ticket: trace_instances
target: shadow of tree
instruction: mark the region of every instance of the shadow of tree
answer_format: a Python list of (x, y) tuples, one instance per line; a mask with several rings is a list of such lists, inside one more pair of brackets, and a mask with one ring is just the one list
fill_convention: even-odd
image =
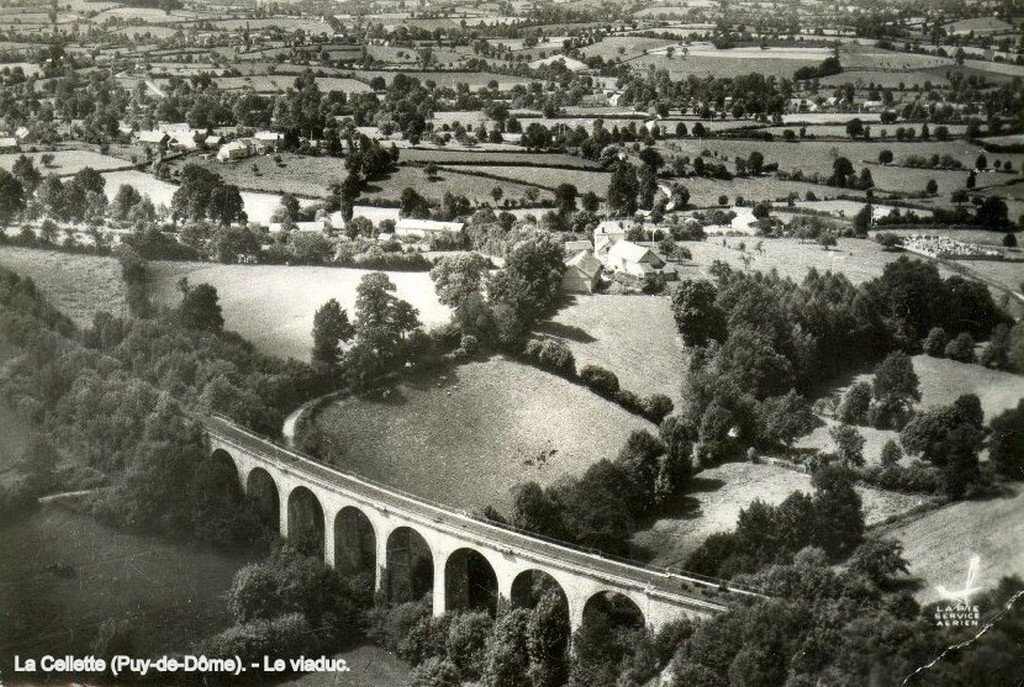
[(581, 328), (576, 326), (550, 321), (546, 321), (537, 325), (535, 329), (536, 332), (558, 338), (566, 339), (582, 343), (592, 343), (598, 340)]

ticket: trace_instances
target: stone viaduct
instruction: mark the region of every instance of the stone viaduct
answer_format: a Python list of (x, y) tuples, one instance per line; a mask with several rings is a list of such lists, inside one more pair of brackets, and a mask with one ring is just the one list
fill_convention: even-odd
[(377, 591), (393, 601), (411, 600), (431, 591), (434, 614), (484, 604), (493, 612), (498, 602), (527, 606), (538, 579), (558, 585), (566, 596), (571, 630), (581, 627), (587, 606), (598, 596), (616, 595), (630, 600), (648, 625), (656, 629), (677, 616), (707, 617), (725, 610), (729, 602), (757, 592), (713, 580), (646, 567), (513, 530), (329, 467), (249, 432), (222, 418), (212, 417), (206, 420), (211, 459), (230, 460), (244, 492), (279, 526), (282, 538), (310, 542), (329, 566), (372, 575)]

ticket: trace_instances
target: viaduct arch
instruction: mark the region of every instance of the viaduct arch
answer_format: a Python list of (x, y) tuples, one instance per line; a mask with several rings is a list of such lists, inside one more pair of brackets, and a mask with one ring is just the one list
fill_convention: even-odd
[(276, 517), (279, 532), (322, 558), (327, 565), (373, 576), (375, 589), (393, 601), (409, 600), (429, 591), (435, 615), (460, 607), (494, 612), (502, 601), (518, 605), (533, 605), (538, 579), (555, 586), (565, 595), (572, 632), (582, 626), (585, 610), (600, 596), (624, 597), (637, 609), (644, 623), (656, 629), (678, 616), (709, 617), (725, 610), (729, 601), (758, 593), (716, 580), (645, 567), (511, 530), (322, 464), (243, 429), (220, 416), (206, 418), (210, 455), (220, 460), (228, 457), (237, 470), (238, 482), (267, 518)]

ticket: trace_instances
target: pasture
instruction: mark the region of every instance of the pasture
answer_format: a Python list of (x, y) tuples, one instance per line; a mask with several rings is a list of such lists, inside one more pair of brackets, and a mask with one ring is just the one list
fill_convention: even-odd
[[(109, 199), (113, 199), (122, 183), (131, 185), (142, 194), (148, 196), (155, 206), (163, 205), (170, 206), (173, 195), (177, 188), (175, 184), (158, 179), (151, 174), (134, 170), (103, 173), (104, 177), (107, 181), (104, 191)], [(266, 225), (280, 205), (280, 197), (284, 191), (265, 192), (242, 190), (241, 195), (244, 209), (250, 222)], [(231, 165), (221, 167), (212, 161), (201, 161), (201, 163), (220, 173), (227, 183), (234, 183), (244, 188), (240, 181), (231, 178), (222, 172), (229, 169)], [(271, 169), (274, 162), (261, 158), (265, 169)], [(307, 206), (313, 201), (308, 199), (300, 199), (300, 205)], [(250, 159), (249, 172), (251, 178), (260, 179), (252, 176)], [(240, 165), (236, 163), (235, 168), (242, 169)]]
[[(648, 527), (633, 536), (633, 544), (650, 554), (654, 564), (669, 567), (680, 567), (689, 555), (711, 534), (731, 530), (735, 527), (739, 513), (757, 498), (771, 504), (779, 504), (794, 491), (813, 493), (810, 474), (770, 464), (742, 463), (725, 464), (699, 472), (693, 480), (691, 488), (684, 494), (678, 495)], [(877, 522), (910, 509), (921, 501), (920, 497), (858, 487), (868, 524)]]
[(653, 429), (653, 425), (575, 384), (532, 367), (499, 357), (483, 362), (471, 362), (439, 375), (429, 374), (398, 384), (385, 399), (346, 399), (324, 409), (315, 419), (316, 426), (328, 433), (337, 454), (335, 463), (341, 468), (456, 508), (477, 509), (491, 504), (507, 513), (515, 486), (530, 479), (547, 486), (563, 476), (577, 475), (601, 458), (614, 458), (632, 430)]
[[(855, 284), (862, 283), (880, 275), (886, 263), (898, 258), (902, 253), (883, 251), (876, 242), (860, 239), (839, 239), (837, 248), (825, 250), (819, 245), (794, 239), (760, 239), (747, 237), (706, 240), (702, 242), (688, 242), (684, 244), (693, 254), (693, 264), (684, 264), (680, 269), (680, 279), (708, 276), (708, 270), (715, 260), (722, 260), (736, 269), (744, 269), (743, 260), (744, 250), (750, 261), (750, 270), (766, 272), (775, 269), (783, 276), (800, 282), (811, 268), (823, 271), (841, 272)], [(940, 266), (940, 274), (947, 276), (953, 273)]]
[[(186, 276), (191, 284), (208, 283), (217, 289), (225, 320), (225, 328), (238, 332), (266, 354), (308, 360), (312, 340), (311, 335), (314, 312), (333, 297), (354, 316), (355, 290), (366, 270), (311, 266), (231, 265), (173, 262), (152, 262), (154, 301), (164, 306), (177, 306), (181, 298), (176, 282)], [(396, 297), (406, 300), (419, 311), (420, 320), (429, 328), (447, 321), (450, 310), (438, 302), (429, 275), (424, 272), (395, 272), (387, 274), (397, 287)]]
[(1020, 544), (1024, 539), (1024, 518), (1019, 517), (1024, 505), (1024, 493), (1018, 486), (1017, 493), (1010, 497), (1002, 497), (979, 501), (964, 501), (951, 504), (906, 522), (877, 528), (875, 534), (898, 539), (904, 546), (904, 554), (909, 562), (910, 574), (924, 582), (915, 595), (919, 602), (926, 603), (940, 600), (935, 584), (955, 588), (962, 584), (971, 556), (978, 555), (981, 559), (980, 577), (975, 583), (986, 588), (994, 587), (1001, 577), (1008, 575), (1024, 575), (1024, 548)]
[(446, 193), (465, 196), (470, 202), (476, 204), (495, 203), (491, 193), (496, 186), (503, 190), (503, 198), (521, 201), (525, 200), (532, 187), (524, 183), (515, 183), (447, 169), (442, 169), (429, 178), (422, 167), (400, 166), (397, 170), (384, 179), (371, 182), (361, 197), (371, 199), (384, 200), (397, 203), (405, 188), (412, 188), (428, 200), (440, 201)]
[(607, 195), (611, 174), (607, 172), (557, 168), (544, 168), (511, 166), (467, 165), (461, 166), (451, 165), (444, 168), (446, 170), (456, 170), (468, 175), (491, 175), (500, 179), (488, 179), (492, 186), (496, 184), (501, 185), (503, 189), (511, 182), (553, 188), (562, 183), (569, 183), (575, 185), (579, 193), (593, 192), (602, 198)]
[(95, 313), (104, 310), (118, 316), (124, 316), (128, 313), (118, 261), (114, 258), (85, 255), (75, 255), (37, 249), (2, 246), (0, 250), (0, 265), (12, 270), (22, 276), (31, 278), (44, 296), (56, 307), (71, 318), (80, 328), (90, 324)]
[[(695, 156), (706, 150), (714, 152), (711, 160), (722, 162), (733, 162), (736, 157), (748, 158), (753, 151), (762, 152), (766, 163), (777, 163), (780, 169), (786, 171), (802, 170), (806, 174), (819, 174), (826, 177), (831, 174), (833, 161), (838, 156), (846, 156), (858, 170), (866, 162), (877, 162), (881, 150), (891, 150), (897, 163), (913, 155), (927, 157), (934, 155), (949, 155), (962, 163), (966, 169), (958, 173), (961, 180), (966, 180), (967, 170), (973, 167), (979, 154), (984, 153), (983, 148), (963, 140), (931, 141), (924, 143), (852, 140), (840, 141), (817, 141), (805, 140), (797, 142), (679, 138), (659, 141), (658, 147), (666, 157), (673, 155)], [(1020, 171), (1024, 162), (1024, 154), (986, 153), (989, 165), (1010, 160), (1016, 170)], [(1007, 180), (1013, 176), (994, 172), (978, 172), (978, 186)], [(872, 176), (878, 171), (886, 181), (892, 181), (885, 171), (872, 167)], [(907, 170), (896, 168), (898, 174), (904, 171), (941, 173), (941, 170)], [(733, 184), (718, 183), (724, 189)], [(798, 131), (798, 124), (787, 127)], [(879, 178), (875, 177), (876, 184), (881, 186)], [(889, 126), (890, 134), (895, 128)], [(917, 190), (916, 186), (907, 190)]]
[[(913, 364), (920, 381), (921, 401), (917, 406), (917, 410), (925, 410), (932, 407), (950, 404), (963, 394), (976, 394), (980, 399), (986, 422), (1005, 410), (1016, 407), (1018, 400), (1024, 396), (1024, 378), (1014, 374), (950, 360), (934, 358), (922, 354), (912, 357)], [(857, 430), (865, 439), (864, 456), (868, 464), (879, 462), (882, 448), (887, 440), (899, 440), (899, 432), (858, 426)], [(837, 424), (833, 419), (825, 419), (826, 423), (796, 442), (795, 449), (814, 449), (830, 451), (836, 449), (829, 435), (830, 428)], [(853, 384), (860, 381), (871, 382), (873, 371), (865, 371), (831, 390), (841, 396)], [(911, 459), (904, 457), (904, 463), (909, 463)]]
[[(85, 516), (48, 506), (12, 527), (0, 528), (0, 578), (6, 582), (0, 586), (0, 656), (6, 658), (15, 653), (34, 655), (53, 652), (53, 646), (69, 653), (88, 654), (100, 623), (108, 619), (132, 618), (133, 637), (134, 648), (140, 655), (176, 651), (186, 652), (205, 636), (223, 629), (231, 623), (225, 596), (235, 572), (249, 560), (244, 555), (198, 551), (153, 538), (110, 529)], [(52, 564), (72, 567), (76, 577), (65, 580), (46, 570)]]
[[(42, 175), (55, 174), (61, 176), (72, 175), (84, 168), (89, 167), (101, 172), (108, 170), (123, 169), (132, 166), (125, 160), (88, 150), (57, 150), (48, 152), (54, 158), (50, 166), (43, 166), (41, 159), (44, 152), (24, 152), (26, 156), (31, 159)], [(0, 168), (10, 171), (16, 160), (24, 153), (5, 153), (0, 155)]]
[(678, 408), (685, 363), (685, 354), (673, 317), (670, 300), (665, 297), (614, 295), (576, 295), (569, 304), (561, 308), (555, 316), (537, 326), (536, 333), (561, 340), (573, 351), (578, 371), (588, 364), (599, 365), (617, 374), (621, 387), (643, 396), (658, 392), (667, 395)]

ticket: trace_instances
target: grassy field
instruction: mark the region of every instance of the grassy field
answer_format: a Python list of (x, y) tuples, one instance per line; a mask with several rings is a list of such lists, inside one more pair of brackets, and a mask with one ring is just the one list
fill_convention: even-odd
[[(178, 169), (186, 164), (202, 166), (222, 176), (226, 182), (245, 188), (259, 191), (321, 197), (327, 194), (332, 183), (341, 183), (346, 175), (343, 158), (304, 156), (291, 153), (281, 153), (282, 164), (278, 165), (272, 157), (259, 157), (224, 163), (215, 160), (192, 157), (181, 159), (174, 164)], [(253, 173), (254, 165), (260, 174)]]
[(85, 255), (73, 255), (43, 250), (2, 246), (0, 250), (0, 264), (23, 276), (32, 278), (41, 291), (55, 306), (81, 326), (91, 323), (94, 314), (102, 309), (116, 315), (126, 315), (127, 311), (119, 265), (116, 259)]
[(466, 84), (474, 90), (487, 85), (492, 81), (497, 81), (500, 90), (507, 90), (516, 84), (528, 85), (531, 80), (522, 77), (481, 72), (420, 71), (412, 69), (405, 72), (392, 71), (360, 70), (352, 75), (367, 82), (380, 75), (389, 84), (397, 73), (403, 73), (424, 83), (432, 80), (437, 86), (448, 87), (453, 87), (461, 83)]
[[(234, 90), (251, 88), (258, 93), (282, 93), (293, 86), (296, 79), (293, 75), (256, 75), (240, 77), (219, 77), (214, 81), (221, 90)], [(372, 90), (368, 85), (360, 81), (348, 78), (316, 77), (316, 83), (323, 92), (334, 91), (342, 91), (352, 93), (368, 92)]]
[(452, 165), (444, 168), (462, 171), (467, 175), (484, 174), (500, 177), (503, 181), (487, 179), (492, 185), (500, 184), (503, 189), (508, 185), (507, 181), (535, 184), (547, 187), (555, 187), (561, 183), (570, 183), (575, 185), (579, 193), (593, 192), (603, 198), (607, 193), (611, 176), (608, 172), (536, 167), (471, 165), (457, 166)]
[[(919, 378), (922, 400), (918, 406), (921, 410), (936, 406), (950, 404), (963, 394), (972, 393), (978, 395), (987, 422), (1006, 409), (1016, 407), (1018, 400), (1024, 396), (1024, 377), (975, 365), (921, 355), (913, 356), (914, 369)], [(867, 427), (857, 427), (858, 432), (865, 438), (864, 456), (868, 463), (879, 462), (883, 445), (890, 439), (898, 440), (898, 432)], [(796, 448), (815, 448), (821, 450), (835, 450), (828, 430), (837, 423), (828, 418), (825, 425), (819, 427), (796, 443)], [(841, 395), (855, 382), (866, 381), (871, 383), (872, 371), (865, 371), (832, 390)]]
[[(99, 623), (108, 618), (129, 618), (135, 630), (132, 637), (137, 656), (194, 651), (197, 642), (231, 624), (225, 597), (235, 572), (251, 559), (248, 555), (196, 550), (149, 537), (114, 531), (87, 517), (49, 506), (13, 527), (0, 528), (0, 618), (0, 668), (10, 673), (10, 655), (88, 654)], [(409, 667), (382, 648), (362, 645), (339, 653), (353, 670), (345, 675), (344, 684), (359, 687), (377, 687), (406, 684)], [(335, 684), (336, 675), (312, 674), (292, 678), (284, 684), (294, 687), (324, 687)], [(76, 573), (73, 579), (62, 579), (45, 570), (52, 564), (72, 567)]]
[[(701, 242), (688, 242), (684, 245), (693, 253), (693, 264), (681, 267), (681, 278), (694, 278), (707, 275), (714, 260), (723, 260), (735, 268), (742, 268), (740, 244), (745, 242), (747, 255), (754, 257), (749, 269), (764, 272), (775, 269), (783, 276), (799, 281), (803, 279), (812, 267), (820, 271), (828, 270), (842, 273), (854, 283), (860, 283), (880, 275), (886, 263), (896, 259), (901, 253), (889, 253), (882, 251), (880, 246), (872, 241), (852, 239), (839, 239), (838, 249), (826, 250), (814, 243), (802, 243), (796, 239), (783, 239), (729, 238), (725, 240), (729, 247), (722, 247), (722, 239), (711, 239)], [(758, 252), (754, 247), (760, 242), (764, 252)]]
[[(26, 156), (33, 160), (36, 166), (44, 176), (51, 174), (62, 175), (71, 175), (88, 166), (98, 171), (130, 167), (129, 163), (124, 160), (88, 150), (60, 150), (50, 152), (55, 158), (49, 167), (43, 167), (41, 161), (42, 153), (25, 152)], [(0, 168), (10, 171), (15, 161), (20, 157), (22, 153), (5, 153), (0, 155)]]
[(910, 574), (924, 582), (916, 594), (918, 601), (925, 603), (938, 600), (940, 596), (934, 585), (956, 588), (962, 584), (971, 556), (981, 556), (981, 573), (977, 585), (992, 588), (1004, 575), (1024, 575), (1024, 548), (1020, 545), (1024, 538), (1024, 518), (1019, 517), (1024, 507), (1024, 490), (1011, 497), (955, 503), (933, 511), (907, 523), (879, 528), (877, 534), (896, 538), (904, 544), (904, 553), (910, 564)]
[(564, 307), (552, 318), (537, 327), (539, 333), (558, 338), (568, 345), (576, 358), (577, 370), (588, 364), (600, 365), (616, 373), (622, 387), (644, 396), (654, 393), (663, 393), (679, 405), (685, 358), (682, 345), (677, 332), (668, 298), (639, 296), (601, 295), (576, 295), (572, 304)]
[[(197, 263), (155, 262), (150, 264), (154, 277), (154, 300), (162, 305), (175, 306), (181, 301), (176, 282), (185, 275), (192, 284), (208, 283), (217, 288), (225, 319), (225, 327), (238, 332), (264, 352), (273, 355), (308, 360), (313, 318), (316, 309), (333, 297), (354, 316), (355, 289), (366, 270), (324, 267), (217, 265)], [(438, 302), (429, 275), (424, 272), (397, 272), (388, 274), (397, 287), (397, 296), (409, 302), (419, 310), (421, 320), (428, 328), (446, 321), (450, 311)]]
[[(737, 156), (747, 158), (756, 150), (764, 155), (766, 163), (777, 163), (780, 169), (786, 171), (802, 170), (806, 174), (817, 173), (826, 176), (832, 173), (833, 160), (840, 155), (848, 158), (858, 171), (864, 161), (877, 162), (881, 150), (890, 150), (897, 162), (913, 155), (929, 157), (934, 154), (953, 156), (968, 168), (973, 167), (978, 154), (984, 152), (981, 147), (962, 140), (920, 142), (916, 143), (892, 141), (815, 141), (805, 140), (796, 142), (741, 140), (719, 140), (684, 138), (663, 140), (657, 145), (667, 155), (684, 155), (692, 157), (706, 150), (712, 151), (719, 161), (733, 162)], [(886, 174), (885, 169), (891, 169), (898, 175), (905, 172), (930, 174), (939, 180), (939, 174), (957, 174), (962, 183), (966, 179), (967, 169), (957, 173), (928, 170), (910, 170), (903, 168), (882, 168), (874, 164), (871, 169), (876, 185), (889, 189), (900, 186), (898, 180), (885, 185), (879, 175)], [(997, 160), (1011, 160), (1015, 169), (1020, 171), (1024, 155), (986, 153), (990, 166)], [(1004, 182), (1013, 176), (992, 172), (979, 172), (977, 185)], [(907, 190), (922, 190), (927, 179), (908, 185)], [(886, 128), (891, 136), (896, 128), (892, 125), (885, 127), (875, 124), (872, 129)], [(716, 182), (727, 194), (732, 183)], [(799, 132), (799, 125), (785, 126)]]
[(348, 400), (329, 407), (316, 418), (316, 424), (336, 438), (342, 468), (454, 507), (473, 509), (492, 504), (505, 511), (511, 503), (511, 491), (517, 484), (531, 479), (547, 485), (563, 476), (580, 474), (588, 465), (602, 458), (614, 458), (633, 429), (653, 429), (652, 425), (577, 385), (537, 369), (497, 357), (486, 362), (472, 362), (437, 377), (433, 375), (401, 384), (384, 400)]
[(430, 149), (401, 149), (400, 154), (400, 161), (420, 162), (433, 162), (439, 164), (490, 165), (550, 167), (589, 170), (600, 170), (600, 164), (589, 160), (561, 153), (534, 153), (510, 151), (481, 151)]
[[(499, 186), (503, 192), (503, 198), (525, 201), (530, 188), (527, 184), (510, 182), (443, 169), (429, 179), (422, 167), (404, 166), (399, 168), (385, 179), (372, 182), (366, 188), (361, 198), (384, 200), (398, 202), (405, 188), (412, 188), (427, 199), (440, 202), (446, 193), (465, 196), (472, 204), (495, 203), (490, 191)], [(548, 170), (533, 170), (535, 173)]]
[[(155, 205), (170, 205), (173, 195), (177, 188), (175, 184), (163, 181), (150, 174), (134, 170), (108, 172), (103, 174), (107, 181), (104, 191), (110, 200), (115, 196), (121, 184), (130, 184), (141, 193), (149, 197)], [(244, 209), (247, 214), (249, 221), (265, 225), (269, 223), (273, 214), (280, 205), (280, 197), (284, 190), (276, 190), (267, 192), (242, 190), (241, 194)], [(223, 173), (227, 167), (221, 168), (211, 161), (201, 161), (222, 175), (228, 183), (235, 183), (241, 186), (241, 178), (237, 180), (228, 179)], [(261, 159), (258, 163), (262, 169), (269, 170), (275, 166), (271, 160)], [(251, 175), (251, 162), (248, 167), (238, 166), (238, 169), (249, 169), (249, 177), (258, 180), (262, 178)], [(312, 201), (307, 199), (300, 199), (300, 205), (309, 205)]]
[[(14, 526), (0, 529), (0, 581), (0, 614), (0, 654), (50, 652), (87, 653), (99, 623), (108, 618), (131, 617), (138, 631), (133, 637), (139, 655), (162, 651), (187, 651), (193, 641), (227, 626), (231, 620), (223, 597), (236, 570), (247, 561), (244, 556), (192, 550), (147, 537), (114, 531), (85, 516), (49, 507)], [(73, 579), (61, 579), (45, 570), (51, 564), (71, 566), (77, 574)]]
[[(712, 533), (734, 529), (740, 511), (757, 498), (777, 505), (794, 491), (813, 492), (809, 474), (769, 464), (728, 463), (700, 472), (694, 480), (692, 489), (667, 508), (667, 513), (656, 519), (648, 528), (634, 535), (633, 543), (653, 555), (652, 563), (665, 566), (678, 566)], [(868, 523), (878, 522), (917, 505), (919, 497), (858, 487)]]

